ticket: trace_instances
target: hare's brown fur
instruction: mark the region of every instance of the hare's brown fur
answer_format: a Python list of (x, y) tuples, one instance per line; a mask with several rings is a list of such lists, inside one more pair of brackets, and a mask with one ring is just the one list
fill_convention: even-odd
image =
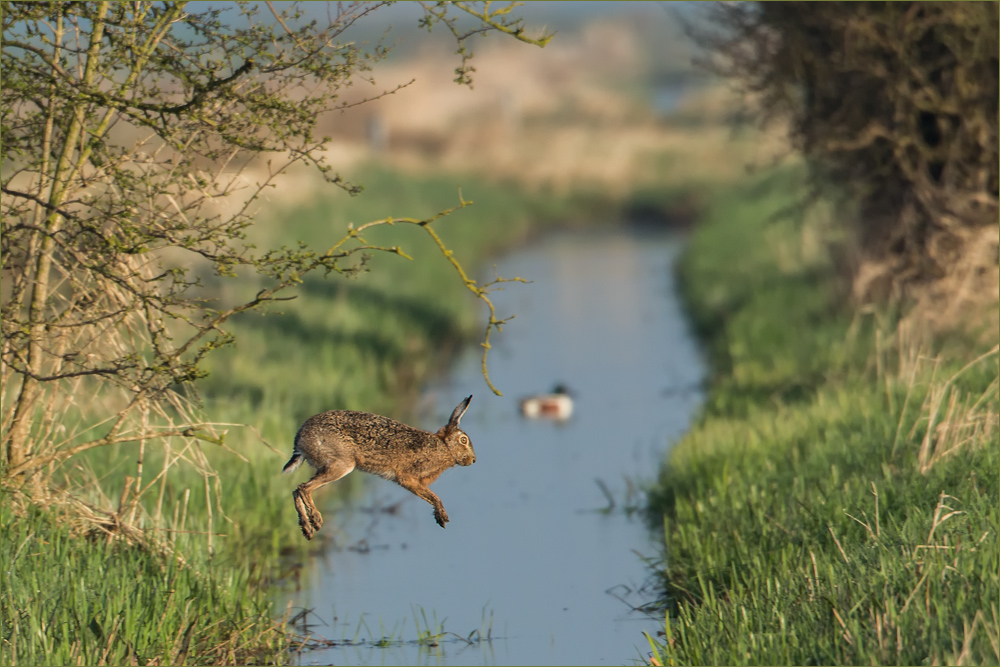
[(322, 525), (323, 520), (311, 497), (312, 492), (323, 485), (341, 478), (356, 468), (392, 480), (433, 505), (436, 522), (443, 527), (449, 520), (441, 499), (427, 487), (445, 470), (455, 465), (467, 466), (475, 462), (475, 454), (470, 439), (458, 426), (471, 400), (471, 395), (454, 409), (448, 423), (435, 433), (421, 430), (383, 416), (357, 411), (330, 411), (313, 416), (304, 423), (296, 435), (293, 456), (285, 466), (284, 471), (295, 470), (304, 460), (317, 470), (316, 474), (292, 493), (303, 534), (309, 540)]

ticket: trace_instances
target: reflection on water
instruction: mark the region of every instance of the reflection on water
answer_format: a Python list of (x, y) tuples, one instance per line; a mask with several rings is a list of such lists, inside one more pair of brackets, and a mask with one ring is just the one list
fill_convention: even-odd
[[(622, 230), (583, 235), (562, 232), (498, 262), (499, 275), (526, 277), (533, 285), (512, 285), (494, 295), (499, 314), (517, 314), (496, 339), (490, 361), (491, 377), (506, 396), (492, 396), (479, 374), (478, 350), (469, 350), (448, 378), (427, 390), (427, 429), (440, 427), (457, 401), (471, 393), (476, 395), (461, 425), (474, 441), (478, 462), (471, 467), (448, 469), (434, 485), (452, 520), (444, 531), (435, 524), (430, 505), (388, 482), (371, 477), (361, 504), (328, 514), (324, 531), (335, 532), (335, 546), (293, 599), (293, 610), (313, 608), (311, 632), (333, 640), (392, 638), (388, 646), (356, 645), (306, 652), (296, 658), (306, 664), (628, 664), (646, 650), (642, 631), (655, 632), (662, 622), (631, 608), (652, 600), (655, 591), (641, 589), (649, 573), (638, 555), (653, 555), (657, 551), (639, 515), (630, 517), (623, 507), (640, 502), (634, 485), (653, 476), (666, 447), (684, 431), (699, 402), (704, 367), (675, 295), (672, 268), (680, 243), (666, 234)], [(519, 415), (518, 398), (550, 389), (563, 381), (574, 394), (574, 415), (565, 423), (525, 420)], [(442, 629), (449, 633), (430, 646), (414, 644), (421, 631)], [(492, 641), (474, 641), (491, 633)]]

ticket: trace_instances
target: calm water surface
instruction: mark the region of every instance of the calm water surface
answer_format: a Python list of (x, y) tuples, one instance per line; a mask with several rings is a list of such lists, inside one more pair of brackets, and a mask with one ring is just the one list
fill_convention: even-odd
[[(672, 268), (681, 244), (675, 236), (633, 230), (595, 233), (559, 233), (505, 258), (496, 267), (501, 276), (531, 279), (531, 285), (511, 285), (493, 296), (500, 315), (517, 314), (496, 340), (490, 358), (491, 377), (505, 396), (492, 396), (480, 375), (478, 352), (470, 349), (447, 378), (426, 390), (425, 428), (437, 429), (462, 397), (475, 394), (462, 426), (475, 444), (477, 464), (447, 470), (431, 488), (441, 497), (452, 521), (444, 531), (434, 523), (431, 506), (389, 482), (370, 477), (362, 500), (327, 514), (323, 531), (334, 534), (334, 547), (303, 581), (303, 590), (278, 601), (283, 605), (291, 598), (294, 612), (312, 608), (309, 631), (332, 640), (393, 638), (388, 647), (357, 645), (305, 652), (294, 657), (303, 664), (632, 664), (648, 649), (642, 631), (655, 632), (663, 622), (633, 609), (655, 598), (655, 590), (643, 588), (649, 573), (640, 556), (655, 556), (657, 547), (638, 514), (630, 517), (624, 508), (642, 501), (633, 487), (653, 477), (668, 445), (684, 432), (702, 397), (703, 362), (677, 300)], [(517, 398), (548, 389), (562, 381), (576, 394), (575, 414), (566, 424), (522, 420)], [(432, 647), (414, 643), (426, 619), (432, 627), (464, 636), (492, 631), (492, 641), (467, 644), (448, 634)], [(595, 480), (601, 480), (614, 499), (615, 509), (605, 513), (609, 500)]]

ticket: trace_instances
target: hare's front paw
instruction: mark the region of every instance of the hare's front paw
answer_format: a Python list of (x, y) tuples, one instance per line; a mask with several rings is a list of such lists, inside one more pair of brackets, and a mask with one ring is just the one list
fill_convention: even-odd
[(321, 528), (323, 521), (319, 511), (309, 504), (298, 489), (293, 494), (295, 505), (299, 519), (299, 524), (303, 534), (307, 540), (311, 540), (315, 532)]
[(299, 524), (303, 535), (307, 540), (311, 540), (315, 532), (310, 521), (306, 517), (300, 516), (299, 520)]
[(293, 493), (293, 497), (298, 517), (301, 530), (304, 536), (307, 540), (311, 540), (314, 532), (311, 521), (308, 517), (308, 511), (299, 491), (295, 490)]
[(444, 529), (445, 525), (449, 520), (448, 516), (445, 510), (443, 508), (439, 509), (435, 509), (434, 514), (436, 522)]

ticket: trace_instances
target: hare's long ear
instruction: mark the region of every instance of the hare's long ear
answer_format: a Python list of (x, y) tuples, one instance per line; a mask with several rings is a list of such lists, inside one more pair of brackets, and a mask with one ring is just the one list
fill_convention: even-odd
[(467, 410), (472, 398), (472, 394), (457, 406), (451, 415), (447, 427), (452, 428), (457, 428), (461, 419)]

